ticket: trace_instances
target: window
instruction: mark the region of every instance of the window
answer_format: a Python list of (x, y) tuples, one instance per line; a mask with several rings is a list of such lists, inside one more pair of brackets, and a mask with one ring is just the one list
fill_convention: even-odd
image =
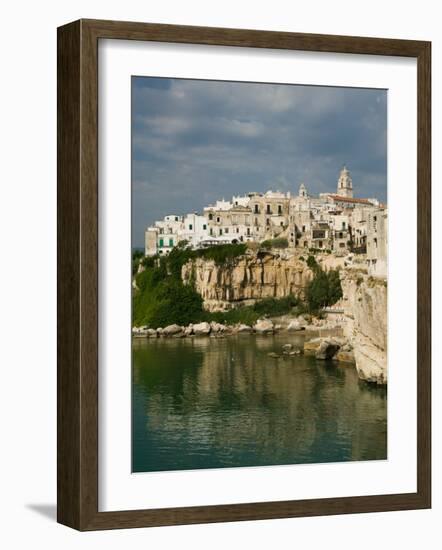
[(219, 230), (219, 234), (222, 235), (222, 231), (223, 232), (221, 227)]
[(259, 208), (258, 204), (255, 204), (254, 207), (254, 211), (255, 213), (259, 213)]
[(175, 221), (178, 221), (178, 217), (176, 215), (175, 217)]
[(239, 233), (239, 229), (237, 226), (236, 231), (236, 233)]
[(213, 219), (213, 214), (211, 213), (209, 213), (209, 217), (208, 215), (210, 221), (214, 220)]
[(203, 230), (206, 230), (207, 229), (207, 225), (205, 224), (203, 224)]
[(321, 248), (323, 247), (323, 242), (321, 241), (318, 242), (318, 247)]
[(307, 248), (308, 246), (308, 242), (306, 241), (304, 241), (304, 248)]
[(270, 224), (270, 219), (268, 218), (266, 218), (266, 225), (269, 226)]
[(278, 214), (282, 214), (282, 205), (278, 205)]
[(159, 240), (159, 247), (163, 247), (164, 245), (164, 240), (165, 239), (161, 238)]
[(284, 224), (283, 220), (282, 222), (281, 220), (280, 225), (283, 226)]
[(170, 238), (169, 241), (169, 247), (173, 247), (174, 245), (173, 238)]
[(346, 223), (344, 222), (342, 222), (342, 229), (345, 229), (346, 227)]
[(220, 221), (220, 217), (216, 217), (218, 218), (216, 220), (218, 224)]
[(344, 248), (345, 247), (345, 243), (342, 243), (342, 241), (339, 245), (340, 248)]
[(193, 225), (191, 224), (189, 224), (189, 230), (191, 231), (193, 229)]
[(304, 234), (306, 230), (306, 226), (304, 224), (302, 227), (302, 231)]
[(378, 243), (377, 238), (374, 238), (374, 246), (377, 248)]
[(343, 238), (343, 233), (341, 232), (339, 232), (339, 238)]
[(213, 234), (213, 230), (214, 229), (210, 228), (210, 232), (209, 230), (211, 237)]
[(228, 228), (225, 228), (224, 231), (225, 235), (226, 234), (229, 232)]
[(271, 214), (271, 208), (269, 204), (267, 204), (266, 207), (266, 212), (267, 214)]
[(250, 233), (250, 229), (248, 226), (247, 230), (247, 234), (249, 237)]

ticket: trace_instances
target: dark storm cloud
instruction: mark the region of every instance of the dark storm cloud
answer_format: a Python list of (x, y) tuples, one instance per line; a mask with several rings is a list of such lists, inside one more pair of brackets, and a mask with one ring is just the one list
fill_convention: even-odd
[(133, 79), (132, 127), (133, 131), (132, 175), (133, 189), (133, 241), (135, 246), (142, 246), (146, 226), (168, 214), (202, 210), (203, 206), (220, 198), (252, 191), (264, 191), (270, 188), (297, 193), (300, 182), (304, 182), (310, 194), (336, 190), (337, 178), (342, 165), (346, 162), (352, 174), (356, 196), (386, 199), (386, 158), (387, 92), (381, 90), (165, 79), (138, 77)]

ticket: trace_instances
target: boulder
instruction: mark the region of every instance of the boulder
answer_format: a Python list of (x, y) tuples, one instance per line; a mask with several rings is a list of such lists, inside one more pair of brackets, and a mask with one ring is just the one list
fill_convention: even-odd
[(162, 331), (163, 336), (173, 336), (182, 333), (182, 327), (176, 324), (166, 326)]
[(261, 319), (257, 321), (257, 322), (253, 327), (256, 333), (263, 334), (273, 333), (274, 331), (274, 325), (272, 321), (268, 319)]
[(292, 320), (287, 327), (287, 330), (290, 331), (300, 331), (305, 329), (305, 324), (301, 324), (301, 322), (300, 321), (296, 319), (297, 320)]
[(210, 324), (211, 329), (212, 333), (221, 333), (225, 331), (226, 329), (225, 325), (212, 321)]
[(239, 324), (236, 329), (236, 332), (245, 334), (252, 333), (253, 331), (252, 327), (249, 326), (245, 324)]
[(163, 333), (164, 329), (161, 327), (159, 327), (155, 330), (157, 331), (157, 335), (159, 336), (163, 335)]
[(335, 356), (334, 359), (341, 362), (351, 363), (355, 363), (354, 353), (351, 351), (343, 351), (341, 348)]
[(209, 335), (211, 330), (211, 325), (207, 322), (203, 322), (193, 325), (193, 333), (196, 335)]
[(151, 328), (148, 328), (146, 332), (146, 336), (150, 338), (156, 338), (158, 335), (156, 330)]
[(353, 346), (349, 343), (347, 343), (342, 346), (340, 351), (345, 352), (352, 352), (353, 350)]
[(315, 354), (316, 359), (325, 360), (332, 359), (339, 350), (340, 346), (336, 343), (332, 341), (328, 340), (322, 340)]
[(292, 350), (293, 346), (293, 344), (287, 343), (282, 346), (282, 348), (284, 351), (288, 351)]
[(189, 336), (193, 335), (193, 326), (194, 325), (190, 324), (184, 329), (184, 334), (185, 336)]
[(267, 355), (272, 358), (275, 358), (276, 359), (280, 357), (281, 356), (274, 352), (269, 352)]
[(321, 338), (314, 338), (310, 340), (305, 342), (304, 343), (304, 353), (310, 354), (312, 353), (316, 353), (316, 352), (321, 344), (322, 340)]

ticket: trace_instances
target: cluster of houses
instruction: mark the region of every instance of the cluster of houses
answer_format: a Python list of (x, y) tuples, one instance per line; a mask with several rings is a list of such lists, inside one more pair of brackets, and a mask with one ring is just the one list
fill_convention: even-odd
[(168, 254), (179, 242), (184, 241), (193, 248), (207, 247), (219, 244), (249, 242), (261, 242), (268, 239), (283, 238), (287, 239), (289, 247), (296, 248), (330, 251), (339, 256), (350, 252), (366, 254), (366, 260), (370, 273), (380, 276), (386, 276), (387, 264), (387, 208), (375, 198), (353, 198), (353, 183), (348, 169), (344, 166), (339, 175), (336, 193), (322, 193), (316, 197), (309, 196), (305, 185), (301, 184), (297, 195), (275, 191), (268, 191), (264, 193), (252, 192), (242, 196), (233, 196), (231, 201), (221, 200), (204, 208), (202, 213), (190, 213), (183, 216), (170, 214), (145, 230), (145, 252), (147, 256)]

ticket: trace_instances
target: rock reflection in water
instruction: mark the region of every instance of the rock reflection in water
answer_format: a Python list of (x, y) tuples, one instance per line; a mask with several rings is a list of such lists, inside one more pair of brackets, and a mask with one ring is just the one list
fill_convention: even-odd
[(311, 357), (303, 356), (276, 359), (268, 357), (268, 351), (280, 352), (284, 343), (302, 344), (302, 336), (244, 336), (220, 339), (206, 338), (135, 340), (133, 344), (133, 470), (137, 472), (186, 469), (385, 459), (387, 452), (387, 407), (386, 390), (359, 382), (354, 367), (338, 366), (334, 363), (318, 361)]

